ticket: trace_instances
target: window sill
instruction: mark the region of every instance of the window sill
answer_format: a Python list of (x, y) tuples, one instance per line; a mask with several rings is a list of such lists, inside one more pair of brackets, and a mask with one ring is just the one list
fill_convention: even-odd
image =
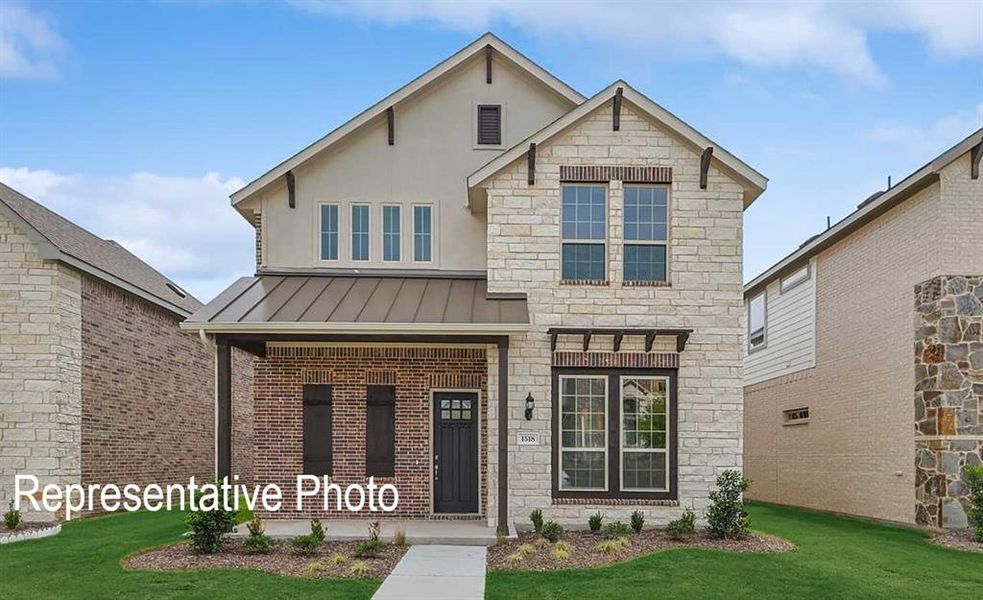
[(553, 505), (598, 505), (621, 506), (658, 506), (675, 507), (679, 506), (679, 501), (671, 499), (622, 498), (598, 497), (555, 497), (551, 500)]
[(671, 282), (667, 281), (622, 281), (622, 287), (650, 287), (671, 288), (672, 286)]
[(609, 286), (610, 282), (606, 280), (578, 280), (560, 279), (560, 285), (570, 285), (593, 286)]

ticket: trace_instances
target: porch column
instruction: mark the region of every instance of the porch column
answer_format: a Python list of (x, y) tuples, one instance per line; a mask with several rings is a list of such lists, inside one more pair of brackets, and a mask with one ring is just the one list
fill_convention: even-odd
[(216, 377), (216, 478), (232, 477), (231, 457), (232, 453), (232, 415), (231, 348), (227, 340), (219, 337), (216, 341), (216, 358), (217, 362)]
[(508, 352), (509, 344), (508, 337), (503, 337), (498, 342), (498, 467), (498, 504), (497, 533), (508, 536), (508, 426), (509, 412), (508, 393), (509, 387), (508, 370)]

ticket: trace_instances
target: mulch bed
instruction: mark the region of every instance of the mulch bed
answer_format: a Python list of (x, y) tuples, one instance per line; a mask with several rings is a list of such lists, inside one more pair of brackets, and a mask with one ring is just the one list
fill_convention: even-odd
[(944, 530), (934, 533), (931, 537), (931, 541), (937, 544), (951, 548), (960, 550), (978, 552), (983, 552), (983, 543), (976, 541), (972, 533), (969, 529), (964, 529), (960, 530)]
[[(597, 545), (609, 539), (604, 535), (581, 531), (565, 532), (561, 539), (571, 545), (567, 560), (559, 561), (552, 556), (552, 545), (536, 533), (521, 533), (518, 539), (490, 547), (488, 553), (488, 566), (490, 570), (539, 571), (597, 567), (628, 560), (657, 551), (675, 548), (700, 548), (747, 552), (774, 553), (795, 550), (795, 545), (784, 539), (759, 533), (751, 533), (743, 540), (719, 540), (711, 538), (703, 532), (698, 532), (685, 539), (673, 540), (663, 530), (651, 529), (627, 535), (628, 543), (624, 548), (613, 554), (605, 554), (598, 550)], [(507, 557), (516, 552), (522, 544), (530, 544), (536, 549), (517, 564), (508, 563)]]
[(0, 538), (11, 537), (15, 535), (20, 535), (34, 531), (46, 529), (56, 526), (57, 522), (46, 522), (26, 523), (22, 522), (16, 529), (10, 530), (0, 520)]
[[(301, 555), (295, 552), (289, 541), (274, 540), (274, 549), (270, 554), (262, 555), (247, 554), (242, 550), (243, 540), (236, 539), (223, 541), (221, 553), (209, 555), (195, 553), (187, 543), (180, 543), (149, 550), (128, 556), (122, 560), (123, 568), (132, 570), (181, 571), (221, 568), (258, 570), (280, 575), (315, 579), (334, 578), (361, 578), (378, 579), (387, 576), (406, 552), (407, 548), (389, 544), (373, 558), (355, 559), (353, 554), (358, 542), (329, 542), (315, 555)], [(369, 573), (359, 577), (350, 572), (353, 562), (363, 560), (369, 567)], [(344, 564), (336, 565), (332, 558), (339, 554), (348, 557)]]

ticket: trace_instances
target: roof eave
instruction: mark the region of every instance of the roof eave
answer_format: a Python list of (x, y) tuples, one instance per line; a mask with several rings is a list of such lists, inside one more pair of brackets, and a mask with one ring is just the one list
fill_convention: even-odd
[(497, 335), (520, 334), (528, 332), (531, 326), (526, 323), (405, 323), (323, 322), (279, 322), (257, 323), (229, 322), (206, 322), (184, 321), (179, 326), (186, 331), (197, 331), (209, 334), (356, 334), (375, 335), (402, 334), (433, 335)]

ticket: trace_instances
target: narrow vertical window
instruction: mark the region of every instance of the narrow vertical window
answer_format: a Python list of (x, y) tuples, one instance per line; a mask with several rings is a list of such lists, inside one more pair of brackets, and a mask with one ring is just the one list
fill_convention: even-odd
[(395, 439), (396, 435), (395, 422), (395, 386), (367, 386), (366, 429), (366, 476), (391, 477), (395, 475)]
[(430, 262), (432, 259), (432, 210), (430, 206), (415, 206), (413, 210), (414, 218), (414, 261), (419, 262)]
[(764, 347), (766, 342), (766, 320), (767, 322), (766, 292), (762, 292), (750, 300), (748, 304), (748, 341), (749, 351)]
[(303, 473), (311, 475), (332, 475), (332, 385), (304, 385), (302, 390), (303, 410)]
[(329, 260), (333, 261), (338, 259), (339, 241), (339, 209), (337, 205), (329, 204), (322, 204), (320, 217), (321, 249), (320, 255), (322, 260)]
[(563, 490), (605, 490), (607, 486), (607, 464), (606, 447), (607, 376), (592, 377), (560, 377), (560, 444), (559, 448), (560, 468), (559, 488)]
[(501, 138), (501, 105), (478, 105), (477, 110), (477, 143), (480, 145), (499, 145), (502, 143)]
[(400, 248), (401, 244), (400, 237), (400, 215), (401, 211), (399, 206), (383, 206), (383, 261), (400, 261)]
[(668, 388), (668, 379), (662, 378), (621, 377), (621, 415), (622, 419), (621, 462), (622, 469), (621, 489), (625, 491), (668, 491), (668, 485)]
[(369, 206), (365, 205), (352, 205), (352, 216), (351, 249), (353, 261), (369, 261), (370, 238), (369, 219)]
[(667, 280), (668, 209), (668, 189), (664, 187), (646, 187), (624, 186), (624, 282), (663, 282)]
[(606, 188), (599, 186), (563, 186), (562, 194), (561, 238), (562, 236), (561, 279), (569, 281), (606, 281), (606, 243), (607, 229)]

